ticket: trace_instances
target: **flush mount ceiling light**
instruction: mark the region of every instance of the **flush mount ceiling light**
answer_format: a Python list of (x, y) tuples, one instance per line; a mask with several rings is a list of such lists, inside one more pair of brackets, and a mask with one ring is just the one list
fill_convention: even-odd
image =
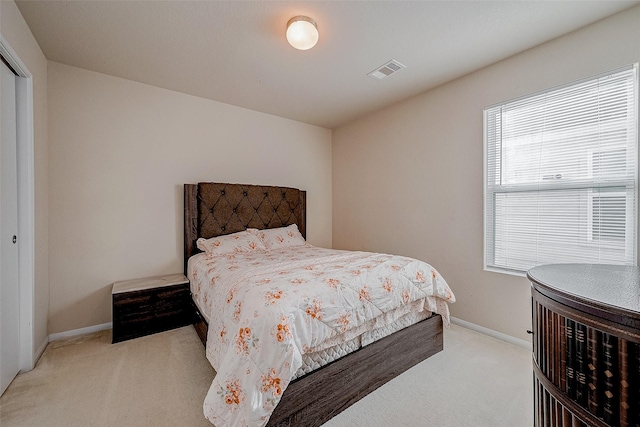
[(314, 20), (305, 16), (297, 16), (290, 19), (287, 24), (286, 37), (291, 46), (300, 50), (307, 50), (315, 46), (319, 38), (317, 26)]

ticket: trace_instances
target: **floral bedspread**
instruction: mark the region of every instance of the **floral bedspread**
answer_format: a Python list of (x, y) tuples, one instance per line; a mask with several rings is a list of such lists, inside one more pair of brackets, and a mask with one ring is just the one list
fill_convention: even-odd
[(366, 330), (392, 322), (409, 310), (427, 310), (441, 314), (447, 325), (449, 320), (448, 302), (456, 301), (452, 291), (438, 272), (427, 263), (406, 257), (381, 254), (323, 249), (306, 244), (282, 249), (216, 256), (199, 255), (188, 265), (194, 298), (199, 298), (208, 314), (209, 322), (206, 355), (217, 373), (204, 402), (204, 414), (215, 426), (264, 426), (294, 374), (302, 363), (302, 354), (323, 349), (338, 342), (354, 338)]

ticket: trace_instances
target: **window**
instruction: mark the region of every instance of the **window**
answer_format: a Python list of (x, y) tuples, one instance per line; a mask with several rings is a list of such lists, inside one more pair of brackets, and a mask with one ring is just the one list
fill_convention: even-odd
[(636, 265), (637, 157), (637, 64), (583, 81), (484, 109), (485, 141), (485, 269), (521, 273), (537, 265), (552, 263), (598, 263)]

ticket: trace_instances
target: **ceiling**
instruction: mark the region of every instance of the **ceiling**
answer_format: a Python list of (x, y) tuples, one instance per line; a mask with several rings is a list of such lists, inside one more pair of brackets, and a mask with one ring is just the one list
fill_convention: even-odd
[[(504, 1), (102, 1), (16, 0), (17, 4), (47, 59), (69, 65), (332, 129), (360, 117), (636, 5), (639, 1)], [(317, 21), (320, 37), (318, 44), (310, 51), (299, 51), (289, 46), (285, 38), (285, 25), (294, 15), (307, 15)], [(394, 58), (407, 67), (379, 81), (366, 74)]]

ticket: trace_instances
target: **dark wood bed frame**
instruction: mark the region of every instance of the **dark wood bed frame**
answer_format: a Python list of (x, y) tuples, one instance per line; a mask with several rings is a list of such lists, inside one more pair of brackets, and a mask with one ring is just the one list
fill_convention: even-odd
[[(290, 383), (270, 418), (267, 426), (290, 427), (299, 426), (312, 427), (321, 425), (385, 383), (443, 349), (442, 316), (435, 314), (430, 317), (349, 354)], [(294, 188), (218, 183), (184, 184), (184, 249), (185, 275), (188, 258), (199, 252), (195, 244), (198, 237), (207, 238), (242, 231), (249, 227), (263, 229), (281, 227), (295, 223), (306, 238), (306, 192)], [(194, 326), (202, 342), (206, 345), (207, 327), (206, 323), (194, 304)]]

